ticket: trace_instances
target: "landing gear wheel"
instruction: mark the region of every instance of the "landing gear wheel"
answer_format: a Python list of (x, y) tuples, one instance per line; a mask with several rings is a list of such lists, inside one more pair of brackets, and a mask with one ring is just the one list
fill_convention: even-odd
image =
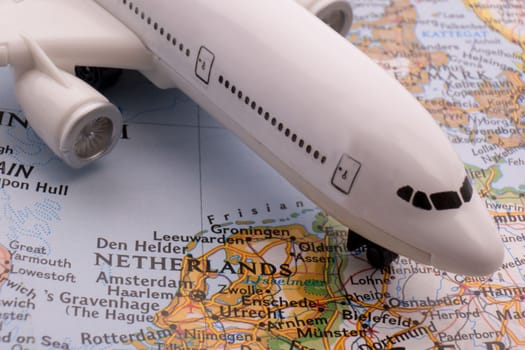
[(118, 80), (122, 72), (122, 69), (108, 68), (94, 67), (80, 66), (76, 66), (75, 69), (75, 75), (79, 78), (98, 90), (106, 89), (114, 85)]
[(367, 260), (371, 266), (375, 268), (382, 269), (389, 268), (390, 265), (399, 255), (374, 243), (370, 241), (358, 234), (351, 230), (349, 230), (347, 245), (348, 251), (354, 251), (364, 246), (368, 247), (367, 248), (366, 253)]
[(351, 230), (349, 230), (348, 234), (347, 243), (347, 247), (349, 251), (354, 251), (362, 247), (367, 245), (371, 242), (355, 232)]
[(399, 255), (377, 245), (373, 244), (374, 245), (368, 245), (367, 250), (366, 257), (367, 255), (367, 260), (371, 266), (378, 269), (388, 267)]

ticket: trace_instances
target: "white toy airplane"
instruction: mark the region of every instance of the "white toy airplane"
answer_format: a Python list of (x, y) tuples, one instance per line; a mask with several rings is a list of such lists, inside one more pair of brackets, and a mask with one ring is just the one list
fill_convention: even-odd
[(179, 88), (236, 134), (257, 153), (318, 205), (361, 236), (350, 236), (349, 247), (353, 249), (363, 244), (368, 246), (368, 259), (375, 266), (388, 265), (396, 256), (392, 251), (451, 272), (474, 275), (490, 274), (499, 268), (504, 254), (503, 246), (494, 224), (466, 176), (464, 168), (447, 139), (425, 109), (390, 76), (342, 37), (305, 9), (319, 16), (341, 33), (347, 33), (352, 15), (348, 2), (337, 0), (55, 0), (0, 0), (0, 66), (13, 66), (16, 82), (16, 96), (32, 127), (58, 156), (73, 167), (81, 167), (108, 153), (119, 137), (122, 123), (119, 111), (102, 95), (74, 75), (75, 71), (94, 85), (104, 84), (100, 77), (113, 71), (93, 67), (137, 69), (160, 88)]

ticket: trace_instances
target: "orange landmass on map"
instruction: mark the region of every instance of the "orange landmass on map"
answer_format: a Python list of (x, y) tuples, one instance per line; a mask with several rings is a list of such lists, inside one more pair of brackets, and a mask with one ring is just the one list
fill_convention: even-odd
[(525, 23), (522, 18), (525, 18), (525, 3), (521, 0), (493, 0), (489, 1), (483, 0), (464, 0), (465, 5), (472, 9), (477, 16), (490, 28), (499, 33), (509, 41), (521, 47), (522, 52), (517, 55), (524, 62), (517, 67), (521, 70), (525, 70)]
[(496, 87), (488, 81), (481, 85), (480, 89), (472, 93), (472, 94), (484, 112), (489, 116), (495, 118), (509, 118), (515, 121), (519, 121), (521, 117), (525, 112), (525, 106), (519, 104), (518, 99), (525, 91), (525, 86), (520, 77), (520, 73), (506, 70), (500, 73), (506, 78)]
[(447, 103), (447, 101), (443, 99), (435, 99), (428, 101), (421, 101), (424, 107), (431, 113), (435, 120), (436, 120), (441, 124), (451, 128), (458, 128), (467, 126), (469, 122), (469, 118), (467, 112), (464, 110), (451, 104)]
[(11, 255), (9, 251), (4, 247), (0, 244), (0, 286), (4, 283), (7, 278), (8, 278), (11, 267)]
[[(297, 327), (281, 327), (284, 322), (296, 323), (297, 319), (306, 320), (315, 320), (324, 312), (323, 305), (330, 297), (330, 291), (326, 289), (329, 259), (333, 252), (319, 252), (299, 253), (298, 244), (319, 244), (325, 240), (311, 234), (301, 225), (290, 225), (271, 228), (289, 232), (289, 237), (258, 238), (254, 237), (247, 241), (232, 241), (223, 245), (218, 245), (198, 257), (188, 257), (184, 259), (181, 277), (184, 281), (191, 281), (191, 288), (181, 288), (177, 295), (169, 305), (155, 316), (155, 324), (160, 328), (173, 330), (172, 336), (165, 341), (166, 346), (190, 346), (196, 349), (222, 349), (228, 341), (228, 334), (236, 337), (235, 345), (257, 343), (258, 348), (265, 348), (272, 338), (277, 337), (291, 341), (297, 337), (297, 328), (307, 329), (308, 325), (297, 324)], [(241, 262), (251, 267), (257, 265), (259, 270), (255, 272), (240, 266)], [(283, 285), (282, 280), (293, 280), (293, 287)], [(303, 302), (301, 305), (286, 304), (290, 301)], [(235, 233), (231, 238), (241, 238)], [(275, 271), (267, 266), (273, 265)], [(218, 255), (224, 260), (217, 260)], [(312, 262), (312, 258), (319, 259)]]
[(488, 142), (506, 149), (521, 147), (525, 146), (525, 120), (522, 120), (522, 116), (525, 115), (525, 104), (519, 102), (525, 93), (525, 85), (520, 77), (520, 73), (506, 70), (500, 73), (506, 78), (496, 86), (487, 81), (477, 90), (472, 92), (471, 94), (479, 105), (479, 110), (485, 113), (486, 117), (507, 120), (510, 124), (504, 129), (516, 131), (511, 135), (507, 135), (503, 133), (492, 132), (487, 135)]
[(372, 38), (362, 37), (357, 34), (353, 34), (348, 38), (351, 42), (373, 59), (389, 71), (393, 65), (406, 64), (406, 72), (393, 72), (397, 79), (412, 93), (422, 93), (424, 85), (428, 84), (430, 80), (427, 67), (431, 64), (437, 67), (448, 63), (448, 57), (446, 53), (441, 51), (431, 51), (424, 49), (415, 34), (415, 29), (417, 14), (415, 7), (407, 0), (399, 0), (391, 3), (386, 9), (382, 17), (374, 21), (354, 22), (353, 28), (365, 27), (372, 31)]
[[(358, 21), (353, 24), (354, 28), (365, 27), (372, 33), (372, 37), (361, 37), (358, 30), (348, 38), (351, 42), (387, 69), (404, 64), (407, 64), (406, 71), (395, 69), (394, 74), (399, 81), (412, 93), (419, 93), (423, 91), (423, 87), (430, 82), (429, 67), (439, 68), (448, 64), (449, 60), (447, 54), (442, 51), (430, 51), (425, 49), (418, 40), (415, 34), (415, 27), (417, 16), (416, 8), (408, 0), (398, 0), (390, 2), (381, 18), (373, 21)], [(482, 112), (490, 118), (504, 118), (511, 121), (516, 132), (511, 135), (492, 133), (487, 134), (487, 141), (504, 149), (523, 147), (525, 143), (525, 135), (522, 131), (525, 125), (525, 120), (521, 119), (525, 112), (525, 103), (519, 103), (520, 98), (525, 100), (525, 84), (520, 78), (520, 73), (508, 70), (501, 73), (505, 78), (500, 85), (494, 86), (490, 81), (480, 85), (479, 89), (469, 92), (475, 99), (480, 107), (469, 109), (463, 109), (447, 102), (443, 99), (435, 99), (421, 102), (440, 124), (453, 128), (463, 128), (469, 125), (469, 112)], [(513, 41), (525, 45), (525, 39), (517, 33), (512, 34), (504, 25), (497, 25), (498, 21), (489, 9), (482, 6), (478, 0), (465, 0), (465, 2), (474, 8), (477, 14), (492, 23), (491, 28), (496, 27)], [(474, 125), (470, 138), (474, 138), (477, 129)], [(525, 4), (521, 3), (522, 8)]]

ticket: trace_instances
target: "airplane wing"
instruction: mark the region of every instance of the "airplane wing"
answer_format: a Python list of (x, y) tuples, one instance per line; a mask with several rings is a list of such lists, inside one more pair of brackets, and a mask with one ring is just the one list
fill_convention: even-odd
[(74, 66), (89, 66), (123, 68), (142, 70), (149, 70), (152, 66), (152, 55), (135, 34), (101, 7), (93, 1), (79, 0), (0, 0), (0, 66), (12, 65), (16, 67), (31, 64), (32, 51), (28, 42), (39, 47), (51, 61), (59, 68), (70, 73), (74, 72)]
[(108, 153), (114, 146), (119, 138), (122, 126), (122, 116), (119, 110), (97, 91), (74, 75), (76, 66), (123, 68), (147, 72), (154, 71), (155, 57), (132, 31), (92, 0), (0, 0), (0, 66), (12, 66), (15, 74), (15, 95), (32, 128), (56, 154), (72, 167), (82, 167)]

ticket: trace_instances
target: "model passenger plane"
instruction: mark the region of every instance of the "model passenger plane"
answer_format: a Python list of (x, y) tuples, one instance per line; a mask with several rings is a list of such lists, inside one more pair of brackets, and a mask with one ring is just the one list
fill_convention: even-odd
[(389, 264), (397, 253), (451, 272), (474, 275), (490, 274), (500, 267), (505, 252), (497, 230), (466, 176), (464, 167), (446, 138), (426, 110), (390, 76), (341, 36), (348, 31), (352, 16), (348, 2), (337, 0), (0, 0), (0, 66), (12, 66), (15, 76), (17, 98), (32, 127), (56, 154), (72, 167), (82, 167), (108, 153), (119, 138), (122, 120), (118, 109), (96, 90), (75, 76), (75, 72), (93, 85), (104, 83), (103, 77), (114, 72), (101, 67), (136, 69), (160, 88), (178, 87), (235, 134), (314, 202), (352, 230), (348, 246), (353, 249), (366, 243), (368, 260), (377, 267)]

